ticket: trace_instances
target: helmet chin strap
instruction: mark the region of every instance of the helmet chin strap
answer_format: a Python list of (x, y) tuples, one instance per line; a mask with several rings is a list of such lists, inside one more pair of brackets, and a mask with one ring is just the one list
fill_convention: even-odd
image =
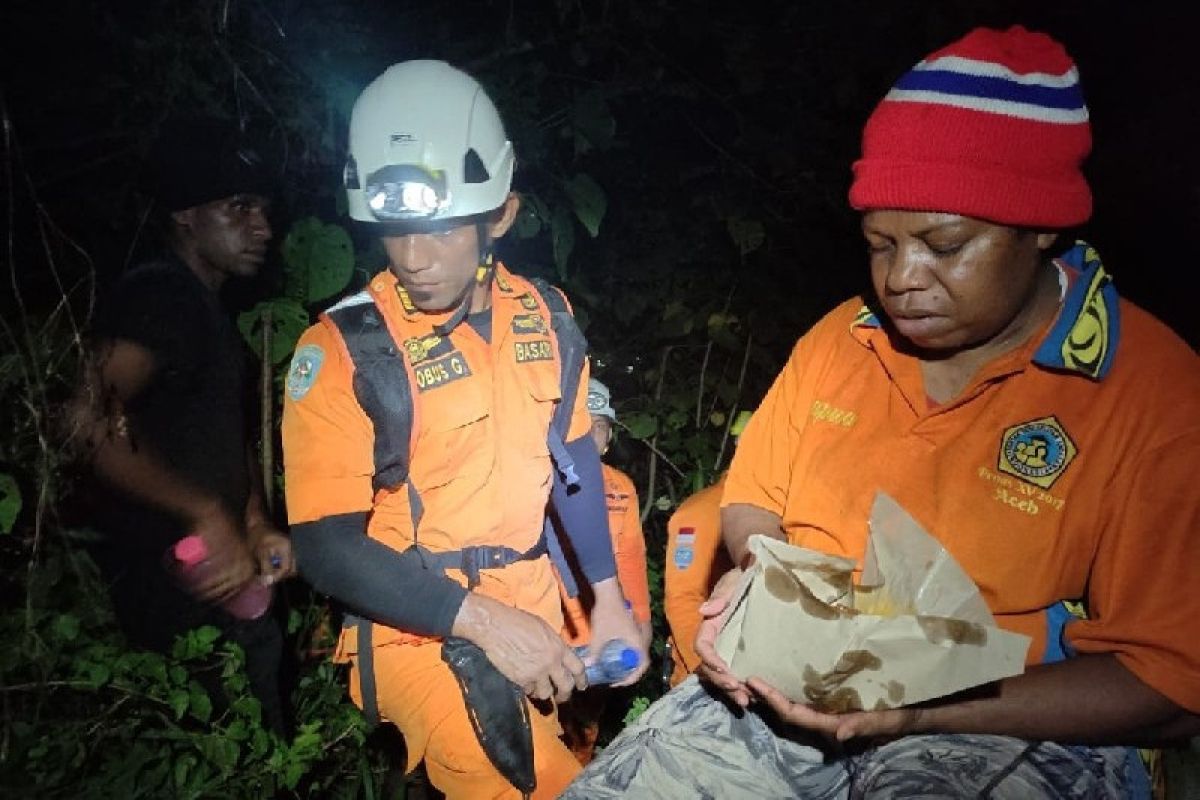
[(462, 297), (455, 312), (444, 322), (434, 327), (434, 332), (445, 339), (468, 315), (475, 288), (488, 282), (495, 268), (491, 242), (487, 235), (486, 220), (476, 221), (477, 240), (480, 244), (479, 251), (479, 262), (476, 269), (473, 281), (469, 282), (463, 291)]

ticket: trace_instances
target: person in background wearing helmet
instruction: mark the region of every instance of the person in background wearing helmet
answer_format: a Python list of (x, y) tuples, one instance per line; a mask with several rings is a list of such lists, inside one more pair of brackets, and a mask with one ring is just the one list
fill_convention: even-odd
[[(675, 686), (700, 666), (694, 647), (694, 640), (702, 618), (699, 608), (709, 597), (717, 581), (733, 566), (721, 541), (720, 502), (727, 472), (723, 472), (716, 482), (684, 500), (668, 520), (663, 605), (670, 632), (671, 656), (674, 664), (669, 685)], [(751, 412), (743, 411), (738, 414), (730, 428), (730, 434), (737, 440), (749, 419)]]
[(589, 620), (594, 642), (622, 639), (641, 649), (641, 666), (626, 682), (644, 672), (645, 649), (620, 589), (607, 528), (601, 467), (582, 390), (565, 410), (564, 435), (552, 434), (565, 378), (586, 386), (587, 364), (581, 359), (577, 375), (561, 374), (567, 341), (550, 328), (554, 304), (567, 307), (557, 291), (519, 277), (493, 258), (493, 244), (512, 226), (520, 201), (511, 191), (514, 152), (493, 102), (473, 78), (441, 61), (409, 61), (392, 66), (364, 89), (352, 110), (345, 181), (350, 214), (380, 235), (390, 263), (361, 293), (334, 306), (300, 338), (286, 383), (283, 428), (287, 505), (300, 571), (315, 587), (344, 603), (359, 621), (343, 630), (336, 658), (352, 664), (351, 695), (366, 710), (396, 724), (405, 737), (410, 770), (424, 757), (429, 780), (450, 798), (556, 797), (580, 767), (561, 739), (554, 707), (584, 685), (584, 663), (563, 640), (560, 598), (543, 531), (550, 500), (596, 600)]
[[(164, 213), (165, 253), (124, 273), (99, 306), (86, 377), (72, 407), (73, 432), (100, 484), (93, 518), (104, 539), (93, 550), (109, 587), (118, 620), (132, 645), (168, 653), (177, 635), (202, 625), (215, 625), (244, 650), (251, 689), (262, 703), (263, 720), (280, 734), (285, 731), (284, 708), (278, 682), (282, 648), (281, 630), (270, 614), (251, 620), (237, 620), (216, 605), (252, 581), (274, 582), (294, 572), (289, 540), (274, 527), (264, 506), (260, 471), (250, 443), (248, 400), (249, 352), (220, 305), (218, 292), (228, 279), (252, 277), (261, 269), (272, 233), (267, 217), (270, 175), (256, 151), (233, 124), (213, 119), (178, 119), (166, 124), (151, 154), (156, 206)], [(192, 533), (203, 538), (214, 572), (194, 597), (169, 574), (163, 557), (176, 541)], [(208, 687), (218, 705), (223, 702), (217, 685)]]
[[(642, 646), (648, 649), (653, 636), (646, 558), (646, 546), (641, 524), (639, 503), (636, 488), (627, 474), (604, 462), (602, 468), (608, 515), (608, 525), (617, 568), (618, 580), (641, 634)], [(601, 717), (608, 694), (606, 687), (598, 687), (574, 695), (559, 711), (568, 744), (582, 765), (592, 761)], [(587, 408), (591, 416), (591, 435), (601, 456), (607, 453), (612, 439), (616, 417), (608, 387), (594, 378), (588, 382)], [(563, 603), (565, 622), (562, 635), (573, 648), (588, 645), (591, 641), (587, 609), (592, 600), (587, 596), (569, 597), (564, 590)]]
[[(722, 503), (723, 539), (736, 566), (715, 587), (696, 641), (704, 680), (686, 679), (609, 745), (564, 798), (715, 796), (835, 798), (1146, 798), (1151, 787), (1135, 747), (1164, 743), (1200, 732), (1200, 602), (1191, 587), (1200, 557), (1200, 496), (1193, 477), (1200, 454), (1200, 371), (1196, 353), (1167, 327), (1118, 294), (1096, 251), (1082, 242), (1055, 249), (1057, 233), (1087, 221), (1092, 195), (1080, 168), (1092, 139), (1074, 60), (1054, 38), (1016, 26), (1005, 30), (977, 29), (915, 65), (879, 103), (867, 123), (849, 195), (867, 241), (873, 296), (846, 301), (804, 335), (745, 430), (727, 477)], [(755, 533), (863, 563), (872, 503), (881, 490), (891, 496), (937, 539), (978, 586), (999, 627), (1030, 638), (1023, 674), (914, 706), (836, 714), (790, 699), (755, 675), (733, 675), (714, 647), (721, 616), (744, 569), (753, 563), (747, 540)], [(666, 773), (681, 781), (659, 789)]]

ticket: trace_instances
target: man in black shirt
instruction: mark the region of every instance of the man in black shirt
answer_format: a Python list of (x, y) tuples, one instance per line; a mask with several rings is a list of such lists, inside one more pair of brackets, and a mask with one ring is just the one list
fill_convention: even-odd
[[(267, 217), (267, 171), (234, 128), (208, 119), (170, 124), (153, 153), (157, 203), (165, 212), (165, 255), (129, 270), (113, 287), (96, 320), (89, 380), (85, 380), (73, 415), (102, 489), (94, 521), (105, 537), (95, 554), (110, 587), (117, 616), (132, 645), (167, 652), (176, 636), (199, 625), (213, 624), (244, 648), (251, 689), (262, 703), (264, 722), (281, 733), (285, 728), (278, 680), (283, 636), (270, 613), (254, 619), (237, 619), (220, 606), (252, 582), (272, 583), (294, 573), (289, 541), (269, 520), (247, 428), (247, 351), (220, 305), (218, 291), (229, 277), (252, 277), (262, 265), (272, 233)], [(186, 590), (168, 570), (166, 555), (176, 541), (188, 535), (200, 536), (207, 552), (206, 577)]]

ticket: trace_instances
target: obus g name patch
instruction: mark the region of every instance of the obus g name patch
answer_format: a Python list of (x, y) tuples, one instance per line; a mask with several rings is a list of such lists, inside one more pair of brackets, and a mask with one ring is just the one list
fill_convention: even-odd
[(469, 377), (472, 373), (463, 355), (456, 351), (416, 367), (413, 370), (418, 391), (422, 392), (442, 386), (465, 377)]

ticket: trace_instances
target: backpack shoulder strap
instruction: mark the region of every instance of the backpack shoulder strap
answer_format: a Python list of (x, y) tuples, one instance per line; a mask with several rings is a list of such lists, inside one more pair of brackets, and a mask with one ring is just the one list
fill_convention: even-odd
[[(579, 479), (575, 472), (574, 463), (566, 449), (565, 440), (568, 433), (588, 345), (561, 290), (540, 278), (532, 278), (528, 280), (551, 313), (551, 329), (558, 345), (560, 373), (560, 401), (552, 419), (547, 442), (552, 459), (569, 486), (579, 484)], [(551, 514), (547, 514), (544, 523), (544, 537), (555, 569), (568, 597), (574, 598), (579, 595), (579, 588), (569, 560), (562, 548), (560, 537)]]
[(374, 453), (375, 471), (372, 481), (373, 489), (394, 488), (406, 482), (409, 474), (411, 437), (413, 421), (412, 389), (403, 354), (391, 334), (370, 294), (365, 290), (330, 308), (325, 315), (341, 334), (354, 366), (353, 388), (356, 398), (374, 426)]
[(529, 280), (535, 291), (551, 312), (551, 328), (558, 345), (560, 368), (560, 388), (561, 400), (552, 420), (552, 431), (560, 442), (565, 442), (578, 390), (583, 365), (586, 358), (588, 345), (561, 290), (540, 278), (530, 278)]

